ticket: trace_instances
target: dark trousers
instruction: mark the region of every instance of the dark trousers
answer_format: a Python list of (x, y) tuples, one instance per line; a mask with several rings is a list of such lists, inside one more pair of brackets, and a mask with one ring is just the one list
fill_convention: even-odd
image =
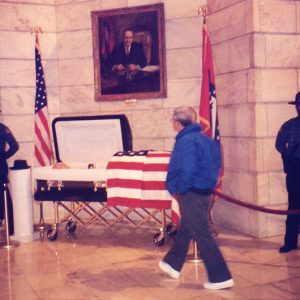
[[(293, 210), (300, 209), (300, 165), (289, 172), (286, 177), (286, 184), (288, 195), (288, 210)], [(299, 235), (300, 214), (296, 215), (287, 215), (286, 224), (286, 232), (284, 241), (287, 246), (293, 247), (297, 247), (298, 233)]]
[[(12, 201), (7, 184), (6, 185), (7, 204), (8, 214), (9, 223), (8, 221), (9, 234), (12, 235), (14, 234), (14, 224), (13, 209), (13, 205)], [(4, 182), (2, 181), (0, 181), (0, 220), (6, 219), (5, 218), (5, 213), (4, 194)]]
[(189, 191), (189, 192), (178, 197), (181, 215), (180, 226), (175, 238), (174, 244), (163, 260), (175, 269), (175, 270), (180, 271), (185, 261), (191, 239), (195, 240), (200, 251), (200, 254), (206, 269), (208, 276), (209, 282), (220, 282), (231, 279), (231, 275), (218, 246), (212, 235), (212, 231), (210, 227), (209, 214), (209, 208), (211, 204), (211, 195), (202, 195)]

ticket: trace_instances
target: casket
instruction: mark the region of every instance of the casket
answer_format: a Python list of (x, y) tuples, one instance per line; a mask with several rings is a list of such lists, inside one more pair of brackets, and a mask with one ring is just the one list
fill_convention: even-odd
[[(106, 202), (106, 168), (109, 160), (117, 151), (128, 151), (132, 149), (132, 137), (129, 123), (125, 115), (101, 115), (99, 116), (69, 117), (58, 117), (53, 120), (52, 125), (56, 160), (63, 163), (69, 168), (55, 168), (54, 166), (36, 167), (32, 168), (32, 176), (35, 188), (34, 199), (38, 201), (54, 201), (56, 205), (60, 205), (68, 211), (69, 215), (62, 220), (58, 220), (58, 211), (55, 217), (55, 223), (48, 234), (48, 238), (54, 240), (57, 236), (57, 225), (72, 218), (80, 223), (84, 224), (79, 215), (79, 211), (84, 211), (92, 219), (99, 218), (103, 219), (99, 210), (95, 210), (88, 202)], [(70, 231), (75, 230), (75, 223), (73, 222), (68, 225)], [(72, 202), (72, 208), (62, 202), (66, 201)]]

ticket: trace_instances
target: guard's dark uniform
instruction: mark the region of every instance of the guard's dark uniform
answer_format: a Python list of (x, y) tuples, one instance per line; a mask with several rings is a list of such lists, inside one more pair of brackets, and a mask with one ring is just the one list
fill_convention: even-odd
[[(4, 124), (0, 123), (0, 218), (1, 222), (5, 217), (4, 204), (4, 184), (8, 182), (8, 166), (6, 160), (15, 154), (19, 148), (18, 144), (14, 137), (8, 128)], [(10, 194), (7, 187), (7, 201), (8, 207), (9, 229), (9, 235), (13, 235), (14, 231), (13, 212), (13, 208), (11, 199)], [(8, 149), (6, 148), (8, 144)]]
[[(293, 210), (300, 209), (300, 116), (298, 111), (298, 117), (289, 120), (282, 125), (278, 133), (276, 141), (276, 148), (281, 154), (283, 160), (284, 168), (286, 175), (286, 186), (288, 194), (288, 210)], [(300, 215), (287, 215), (286, 224), (286, 232), (284, 242), (284, 246), (280, 248), (279, 252), (287, 252), (297, 248), (297, 244), (300, 220)], [(299, 110), (298, 105), (300, 106), (300, 101), (290, 102), (297, 106), (297, 111)]]

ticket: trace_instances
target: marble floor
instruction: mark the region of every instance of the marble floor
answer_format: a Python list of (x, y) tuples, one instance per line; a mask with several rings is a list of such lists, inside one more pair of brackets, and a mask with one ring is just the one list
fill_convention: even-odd
[[(160, 271), (157, 265), (172, 243), (172, 238), (168, 238), (163, 246), (157, 248), (153, 243), (153, 235), (158, 232), (156, 227), (147, 226), (138, 228), (127, 225), (118, 225), (109, 228), (99, 225), (93, 225), (86, 227), (78, 227), (74, 234), (68, 234), (61, 226), (57, 240), (51, 242), (44, 238), (39, 238), (31, 242), (23, 243), (16, 247), (9, 250), (0, 248), (0, 299), (45, 300), (49, 299), (64, 300), (90, 300), (94, 299), (109, 300), (134, 300), (203, 299), (300, 299), (300, 249), (286, 254), (277, 253), (282, 241), (282, 237), (255, 239), (248, 236), (221, 228), (216, 228), (218, 235), (217, 240), (226, 259), (235, 281), (235, 286), (231, 289), (215, 291), (203, 289), (202, 285), (206, 278), (205, 270), (201, 262), (196, 264), (190, 261), (194, 258), (192, 246), (187, 261), (184, 266), (179, 280), (169, 278)], [(2, 226), (0, 232), (2, 240), (4, 231)]]

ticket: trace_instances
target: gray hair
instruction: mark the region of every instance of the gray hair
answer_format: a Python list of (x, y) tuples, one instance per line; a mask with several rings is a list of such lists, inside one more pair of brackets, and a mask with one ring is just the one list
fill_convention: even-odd
[(194, 123), (196, 123), (197, 118), (197, 114), (195, 110), (192, 107), (182, 106), (175, 109), (174, 108), (173, 115), (173, 119), (179, 122), (184, 127)]

